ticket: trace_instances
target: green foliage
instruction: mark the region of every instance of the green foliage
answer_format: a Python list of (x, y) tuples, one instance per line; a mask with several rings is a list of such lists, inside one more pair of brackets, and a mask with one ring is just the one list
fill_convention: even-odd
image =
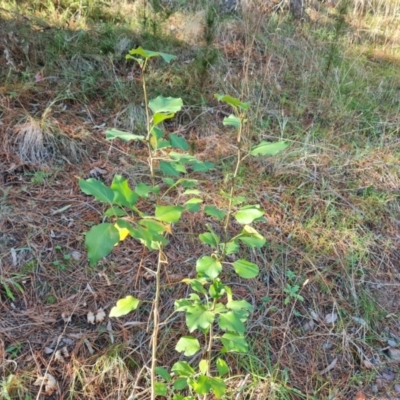
[(139, 304), (139, 300), (135, 298), (132, 296), (128, 295), (128, 296), (122, 299), (118, 300), (116, 306), (113, 307), (110, 312), (109, 316), (112, 317), (118, 317), (123, 316), (129, 313), (137, 308)]
[[(202, 349), (200, 337), (208, 344), (204, 355), (197, 365), (191, 365), (184, 360), (173, 364), (171, 375), (165, 368), (156, 366), (158, 319), (158, 306), (160, 287), (160, 266), (167, 261), (162, 249), (169, 243), (165, 235), (171, 232), (171, 225), (179, 222), (184, 212), (200, 212), (203, 199), (199, 197), (190, 197), (183, 205), (161, 204), (161, 200), (173, 188), (181, 184), (186, 190), (183, 196), (201, 196), (201, 191), (193, 188), (197, 183), (196, 179), (182, 178), (176, 179), (182, 174), (187, 174), (187, 165), (195, 172), (205, 172), (215, 167), (213, 163), (199, 160), (186, 152), (189, 148), (188, 141), (174, 133), (167, 135), (163, 129), (163, 122), (174, 117), (183, 107), (182, 99), (160, 96), (148, 102), (145, 78), (146, 64), (151, 58), (160, 57), (169, 64), (175, 57), (164, 53), (149, 51), (140, 47), (129, 52), (126, 59), (134, 59), (143, 71), (143, 87), (147, 120), (147, 135), (138, 135), (113, 129), (106, 131), (106, 140), (141, 141), (147, 145), (152, 186), (140, 181), (133, 190), (127, 179), (117, 174), (109, 187), (96, 179), (79, 180), (80, 188), (84, 193), (109, 206), (103, 215), (110, 220), (93, 227), (86, 235), (85, 243), (88, 250), (88, 258), (92, 266), (102, 258), (107, 256), (118, 243), (130, 236), (148, 249), (158, 251), (158, 267), (156, 273), (156, 292), (154, 300), (154, 323), (152, 339), (151, 398), (158, 396), (167, 396), (170, 390), (175, 391), (189, 389), (190, 395), (185, 397), (175, 393), (173, 399), (189, 400), (194, 398), (191, 394), (206, 395), (211, 392), (218, 400), (226, 394), (226, 385), (221, 377), (229, 374), (229, 368), (222, 358), (215, 358), (213, 342), (219, 341), (223, 353), (229, 352), (246, 353), (249, 347), (246, 338), (246, 322), (253, 310), (252, 306), (245, 300), (233, 300), (233, 290), (223, 282), (223, 265), (231, 265), (240, 279), (251, 279), (258, 275), (259, 267), (251, 261), (241, 258), (231, 263), (226, 260), (227, 255), (238, 252), (241, 244), (251, 249), (261, 248), (266, 243), (265, 239), (251, 224), (263, 221), (264, 212), (259, 205), (248, 205), (244, 196), (235, 196), (235, 184), (240, 165), (246, 156), (272, 156), (288, 147), (285, 142), (270, 143), (262, 142), (248, 149), (243, 149), (242, 142), (243, 127), (250, 104), (228, 95), (214, 95), (217, 99), (231, 106), (234, 112), (223, 120), (223, 125), (237, 129), (238, 156), (235, 170), (232, 176), (230, 191), (224, 195), (229, 203), (225, 210), (211, 205), (205, 205), (203, 213), (216, 219), (221, 225), (223, 234), (218, 234), (208, 225), (208, 231), (199, 235), (199, 240), (212, 248), (212, 254), (200, 256), (195, 265), (197, 277), (184, 279), (192, 291), (189, 297), (175, 300), (175, 311), (184, 313), (189, 333), (197, 332), (196, 336), (183, 335), (177, 342), (175, 349), (186, 357), (196, 356)], [(124, 316), (138, 307), (139, 300), (130, 295), (117, 301), (110, 313), (110, 317)], [(155, 160), (158, 164), (159, 173), (170, 176), (162, 179), (169, 186), (165, 194), (160, 194), (160, 186), (156, 184)], [(239, 232), (231, 236), (230, 223), (233, 218), (242, 226)], [(137, 206), (139, 197), (147, 202), (144, 213)], [(298, 293), (292, 290), (288, 296), (299, 298)], [(217, 377), (210, 372), (217, 370)]]

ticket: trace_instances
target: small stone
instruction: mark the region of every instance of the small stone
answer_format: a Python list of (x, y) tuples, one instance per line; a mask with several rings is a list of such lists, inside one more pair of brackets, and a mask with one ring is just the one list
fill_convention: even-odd
[(391, 359), (396, 361), (400, 361), (400, 350), (398, 349), (393, 348), (389, 348), (388, 351), (388, 355)]
[(333, 346), (333, 344), (329, 342), (325, 342), (327, 343), (324, 343), (322, 347), (323, 347), (324, 350), (330, 350)]
[(377, 385), (373, 385), (372, 384), (371, 389), (373, 393), (378, 393), (379, 390)]
[(328, 324), (332, 324), (336, 322), (334, 321), (336, 321), (338, 317), (336, 313), (332, 312), (334, 313), (330, 313), (325, 316), (325, 322)]
[(398, 346), (397, 345), (397, 343), (393, 340), (389, 339), (387, 342), (389, 346), (394, 347)]

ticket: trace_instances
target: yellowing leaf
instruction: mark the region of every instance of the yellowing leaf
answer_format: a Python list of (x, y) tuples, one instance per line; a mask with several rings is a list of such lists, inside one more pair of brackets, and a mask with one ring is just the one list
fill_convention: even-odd
[(139, 304), (139, 300), (137, 299), (132, 296), (129, 295), (124, 298), (118, 300), (116, 306), (113, 307), (110, 312), (109, 317), (118, 317), (123, 316), (136, 309), (137, 308)]
[[(119, 224), (115, 224), (114, 227), (118, 230), (119, 234), (119, 240), (122, 241), (126, 239), (126, 238), (129, 234), (129, 230), (126, 228), (122, 228), (117, 225)], [(117, 245), (116, 243), (115, 247)]]

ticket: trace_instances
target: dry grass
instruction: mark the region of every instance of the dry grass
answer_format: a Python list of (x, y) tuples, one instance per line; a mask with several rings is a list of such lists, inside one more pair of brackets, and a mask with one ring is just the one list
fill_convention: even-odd
[[(232, 372), (227, 382), (229, 399), (354, 399), (395, 398), (400, 381), (398, 364), (387, 351), (400, 344), (398, 267), (399, 263), (400, 109), (398, 64), (400, 28), (398, 2), (370, 1), (373, 13), (354, 14), (355, 2), (338, 30), (338, 7), (309, 5), (310, 21), (300, 24), (283, 13), (262, 14), (253, 10), (215, 22), (212, 43), (207, 46), (185, 30), (183, 14), (198, 18), (201, 6), (190, 2), (180, 8), (173, 4), (170, 15), (156, 14), (169, 37), (161, 36), (150, 27), (143, 33), (140, 4), (119, 1), (118, 9), (105, 8), (101, 17), (116, 24), (93, 23), (93, 10), (80, 14), (69, 5), (57, 11), (48, 4), (16, 10), (9, 2), (0, 3), (5, 41), (0, 42), (0, 74), (4, 78), (0, 91), (0, 172), (0, 342), (1, 398), (140, 399), (149, 398), (150, 334), (151, 303), (155, 284), (145, 268), (155, 269), (156, 258), (132, 240), (117, 248), (94, 268), (86, 262), (83, 233), (101, 220), (103, 207), (79, 191), (77, 177), (99, 176), (108, 184), (116, 173), (123, 173), (133, 185), (148, 180), (145, 149), (136, 144), (104, 141), (105, 126), (141, 132), (144, 122), (139, 71), (123, 60), (127, 43), (178, 54), (178, 62), (168, 67), (155, 63), (149, 74), (150, 95), (181, 95), (188, 106), (169, 128), (186, 136), (198, 158), (216, 162), (219, 167), (199, 184), (206, 203), (223, 207), (227, 201), (219, 194), (234, 163), (235, 137), (222, 127), (221, 120), (230, 110), (215, 103), (213, 93), (228, 93), (253, 102), (246, 134), (246, 141), (286, 139), (292, 144), (283, 155), (267, 159), (246, 161), (238, 178), (238, 191), (265, 209), (267, 222), (258, 226), (269, 242), (263, 250), (245, 255), (260, 266), (260, 276), (247, 283), (224, 273), (238, 298), (246, 298), (255, 308), (247, 329), (251, 350), (247, 355), (225, 355)], [(174, 301), (189, 292), (180, 279), (194, 274), (195, 260), (208, 251), (197, 239), (207, 223), (220, 230), (213, 220), (199, 213), (186, 215), (175, 227), (166, 254), (169, 262), (162, 274), (161, 325), (158, 363), (169, 368), (180, 356), (174, 349), (176, 338), (187, 333), (182, 315), (171, 315)], [(133, 294), (143, 302), (138, 311), (118, 320), (107, 319), (96, 325), (88, 324), (87, 313), (102, 308), (107, 312), (125, 294)], [(49, 372), (58, 382), (52, 394), (45, 395), (45, 387), (33, 386), (37, 378)], [(170, 202), (185, 202), (180, 190), (170, 193)], [(63, 362), (54, 355), (59, 348), (68, 348)], [(296, 285), (303, 300), (287, 294)], [(211, 58), (205, 68), (198, 54)], [(35, 81), (39, 71), (44, 80)]]

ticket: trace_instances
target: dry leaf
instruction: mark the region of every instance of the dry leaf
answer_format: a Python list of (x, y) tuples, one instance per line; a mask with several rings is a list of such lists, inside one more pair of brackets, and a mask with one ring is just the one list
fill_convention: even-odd
[(146, 322), (134, 321), (131, 321), (124, 323), (123, 327), (132, 326), (138, 326), (146, 324)]
[(311, 316), (313, 320), (318, 321), (320, 320), (318, 319), (320, 319), (318, 315), (315, 311), (311, 310), (309, 310)]
[(36, 381), (34, 382), (34, 386), (41, 386), (43, 385), (45, 389), (45, 394), (50, 395), (52, 395), (57, 388), (57, 381), (51, 374), (47, 373), (42, 377), (38, 377)]
[(87, 315), (87, 319), (88, 323), (89, 323), (94, 325), (95, 323), (95, 316), (90, 310)]
[(114, 336), (113, 336), (111, 320), (109, 318), (108, 324), (107, 322), (106, 330), (107, 330), (109, 334), (110, 340), (111, 343), (114, 344)]
[(104, 308), (99, 308), (96, 314), (96, 317), (95, 318), (97, 323), (99, 323), (103, 321), (106, 315), (106, 314), (103, 309)]
[(92, 355), (95, 353), (95, 352), (89, 341), (86, 339), (84, 339), (84, 342), (91, 356)]
[(67, 346), (65, 346), (61, 348), (61, 354), (65, 357), (67, 358), (71, 356), (70, 355), (68, 351)]
[(69, 323), (71, 320), (71, 315), (66, 314), (68, 313), (63, 312), (61, 315), (62, 318), (65, 324), (66, 322), (66, 324)]
[(170, 283), (174, 283), (182, 281), (185, 277), (185, 275), (183, 274), (170, 274), (168, 275), (169, 281)]
[(79, 261), (82, 255), (81, 252), (77, 251), (73, 251), (71, 254), (71, 256), (74, 260)]
[(333, 324), (337, 319), (338, 318), (336, 313), (333, 312), (328, 314), (325, 317), (325, 322), (328, 324)]
[(366, 359), (365, 358), (362, 362), (365, 368), (370, 369), (372, 369), (374, 367), (372, 363), (368, 360)]
[(55, 360), (61, 363), (65, 363), (65, 359), (63, 357), (61, 353), (61, 350), (57, 350), (54, 355)]
[(353, 400), (367, 400), (367, 398), (365, 394), (361, 391), (358, 391), (355, 396), (355, 399)]
[(364, 319), (356, 317), (352, 317), (353, 321), (354, 321), (358, 323), (363, 326), (366, 326), (367, 324), (367, 323)]
[(338, 358), (335, 358), (325, 369), (319, 372), (320, 375), (323, 375), (327, 373), (333, 369), (334, 369), (337, 363)]
[(313, 330), (314, 330), (315, 324), (313, 319), (312, 319), (308, 321), (303, 324), (303, 329), (305, 332), (309, 332)]
[(396, 375), (391, 371), (386, 371), (382, 373), (382, 378), (387, 381), (394, 381), (396, 377)]

